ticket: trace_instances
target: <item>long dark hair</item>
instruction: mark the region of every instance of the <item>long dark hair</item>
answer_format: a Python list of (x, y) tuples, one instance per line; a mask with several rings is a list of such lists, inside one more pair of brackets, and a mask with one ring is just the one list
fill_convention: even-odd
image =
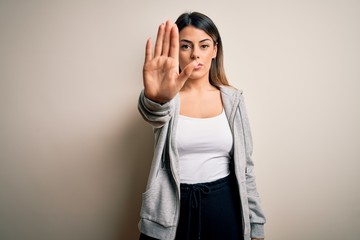
[(211, 84), (217, 87), (221, 85), (229, 85), (225, 73), (223, 55), (223, 50), (222, 41), (218, 30), (216, 26), (212, 20), (207, 16), (201, 13), (197, 12), (188, 12), (181, 14), (175, 22), (180, 32), (184, 28), (188, 26), (192, 26), (199, 29), (203, 30), (205, 32), (212, 38), (214, 45), (217, 45), (217, 54), (215, 59), (213, 59), (210, 69), (209, 80)]

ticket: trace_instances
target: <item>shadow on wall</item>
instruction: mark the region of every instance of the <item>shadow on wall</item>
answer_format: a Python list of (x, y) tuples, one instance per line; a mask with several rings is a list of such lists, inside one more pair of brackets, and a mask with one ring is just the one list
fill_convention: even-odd
[(123, 157), (126, 162), (126, 183), (123, 183), (124, 188), (120, 194), (122, 195), (121, 214), (119, 221), (120, 223), (117, 240), (127, 240), (138, 239), (140, 234), (137, 225), (139, 220), (142, 194), (145, 191), (148, 175), (150, 169), (153, 153), (154, 138), (151, 126), (144, 121), (139, 113), (135, 115), (133, 114), (129, 122), (126, 126), (121, 148)]

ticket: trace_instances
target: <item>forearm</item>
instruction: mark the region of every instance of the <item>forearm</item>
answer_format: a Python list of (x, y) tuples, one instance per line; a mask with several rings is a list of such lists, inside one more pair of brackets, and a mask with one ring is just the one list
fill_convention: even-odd
[(174, 110), (174, 99), (164, 104), (161, 104), (153, 101), (149, 99), (144, 95), (144, 91), (141, 91), (139, 98), (138, 105), (138, 109), (141, 115), (144, 119), (146, 121), (151, 125), (156, 128), (163, 126), (171, 117), (172, 113)]

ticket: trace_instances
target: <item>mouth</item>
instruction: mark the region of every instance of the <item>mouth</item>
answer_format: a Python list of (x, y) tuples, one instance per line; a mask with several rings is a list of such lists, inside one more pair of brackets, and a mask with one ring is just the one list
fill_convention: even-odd
[(198, 63), (195, 68), (195, 70), (196, 70), (200, 69), (203, 65), (204, 64)]

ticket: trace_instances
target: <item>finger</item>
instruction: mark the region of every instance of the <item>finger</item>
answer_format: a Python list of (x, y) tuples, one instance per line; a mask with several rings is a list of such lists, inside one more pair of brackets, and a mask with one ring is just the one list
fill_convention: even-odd
[(157, 35), (156, 43), (155, 44), (155, 48), (154, 57), (160, 56), (162, 51), (163, 40), (164, 36), (164, 24), (161, 24), (159, 27)]
[(152, 57), (151, 41), (151, 37), (150, 39), (149, 37), (146, 43), (145, 56), (145, 63), (151, 61)]
[(178, 60), (179, 56), (179, 35), (178, 28), (176, 24), (174, 24), (171, 30), (171, 36), (170, 49), (169, 56), (174, 58), (174, 59)]
[(185, 82), (190, 76), (197, 65), (198, 64), (196, 60), (193, 61), (186, 66), (185, 67), (181, 72), (179, 75), (178, 80), (181, 83), (179, 84), (184, 84)]
[(172, 26), (172, 24), (170, 20), (167, 20), (166, 22), (165, 29), (165, 33), (163, 43), (162, 55), (167, 56), (168, 56), (169, 52), (170, 42), (170, 38)]

